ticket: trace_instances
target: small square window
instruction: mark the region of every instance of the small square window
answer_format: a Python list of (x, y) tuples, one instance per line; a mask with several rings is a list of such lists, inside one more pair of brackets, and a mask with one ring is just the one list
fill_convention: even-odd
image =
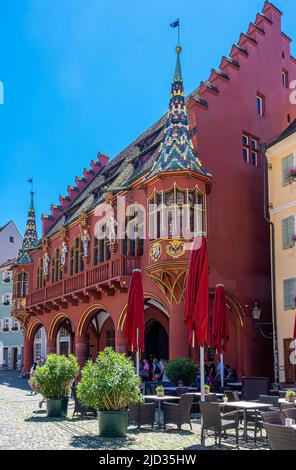
[(11, 236), (9, 238), (10, 243), (14, 243), (14, 238), (15, 237)]
[(248, 136), (243, 134), (243, 139), (242, 137), (243, 145), (248, 145), (249, 141), (248, 140)]
[(249, 162), (249, 149), (245, 147), (243, 147), (243, 156), (245, 161), (248, 162)]
[(251, 146), (253, 149), (257, 149), (258, 145), (257, 139), (251, 139)]

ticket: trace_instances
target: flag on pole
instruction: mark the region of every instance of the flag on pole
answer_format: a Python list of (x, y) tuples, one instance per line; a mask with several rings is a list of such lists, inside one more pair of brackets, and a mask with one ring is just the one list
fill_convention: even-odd
[(171, 22), (170, 27), (175, 28), (180, 26), (180, 20), (178, 19), (176, 20), (172, 23)]

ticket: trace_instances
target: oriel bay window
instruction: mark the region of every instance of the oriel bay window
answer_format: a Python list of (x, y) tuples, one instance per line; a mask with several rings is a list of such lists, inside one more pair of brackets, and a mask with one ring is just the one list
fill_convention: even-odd
[(51, 279), (53, 283), (56, 282), (60, 281), (62, 278), (61, 260), (60, 257), (60, 250), (56, 248), (54, 256), (51, 263)]
[(83, 271), (84, 267), (83, 254), (84, 256), (83, 250), (83, 246), (82, 242), (80, 238), (75, 238), (71, 249), (70, 250), (70, 274), (73, 275)]
[(17, 273), (14, 275), (13, 288), (13, 294), (14, 298), (25, 298), (28, 294), (28, 283), (29, 277), (27, 272), (19, 272), (21, 273)]
[(154, 193), (149, 201), (149, 239), (170, 238), (177, 238), (181, 237), (190, 238), (202, 233), (206, 233), (206, 220), (205, 197), (197, 188), (193, 189), (182, 189), (175, 186), (169, 190)]

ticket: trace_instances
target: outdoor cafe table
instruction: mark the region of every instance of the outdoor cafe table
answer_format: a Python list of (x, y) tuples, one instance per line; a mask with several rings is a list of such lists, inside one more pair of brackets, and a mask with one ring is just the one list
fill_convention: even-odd
[(181, 398), (179, 397), (168, 395), (163, 396), (151, 395), (145, 395), (142, 397), (146, 400), (152, 400), (158, 402), (158, 426), (161, 427), (161, 418), (160, 420), (161, 414), (161, 402), (166, 401), (173, 400), (178, 400)]
[(247, 401), (238, 401), (234, 402), (226, 402), (220, 403), (220, 406), (233, 408), (235, 408), (243, 411), (244, 425), (244, 430), (243, 437), (245, 441), (248, 441), (247, 426), (247, 412), (250, 410), (260, 410), (269, 409), (271, 406), (271, 404), (267, 404), (255, 402)]
[[(286, 400), (284, 399), (286, 398), (280, 398), (279, 400), (279, 404), (293, 404), (293, 403)], [(296, 407), (296, 398), (294, 403), (295, 405)]]

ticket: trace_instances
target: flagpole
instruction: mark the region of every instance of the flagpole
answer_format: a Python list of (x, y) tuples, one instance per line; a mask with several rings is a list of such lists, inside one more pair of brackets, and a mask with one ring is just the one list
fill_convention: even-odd
[(178, 18), (178, 45), (180, 45), (180, 21)]

